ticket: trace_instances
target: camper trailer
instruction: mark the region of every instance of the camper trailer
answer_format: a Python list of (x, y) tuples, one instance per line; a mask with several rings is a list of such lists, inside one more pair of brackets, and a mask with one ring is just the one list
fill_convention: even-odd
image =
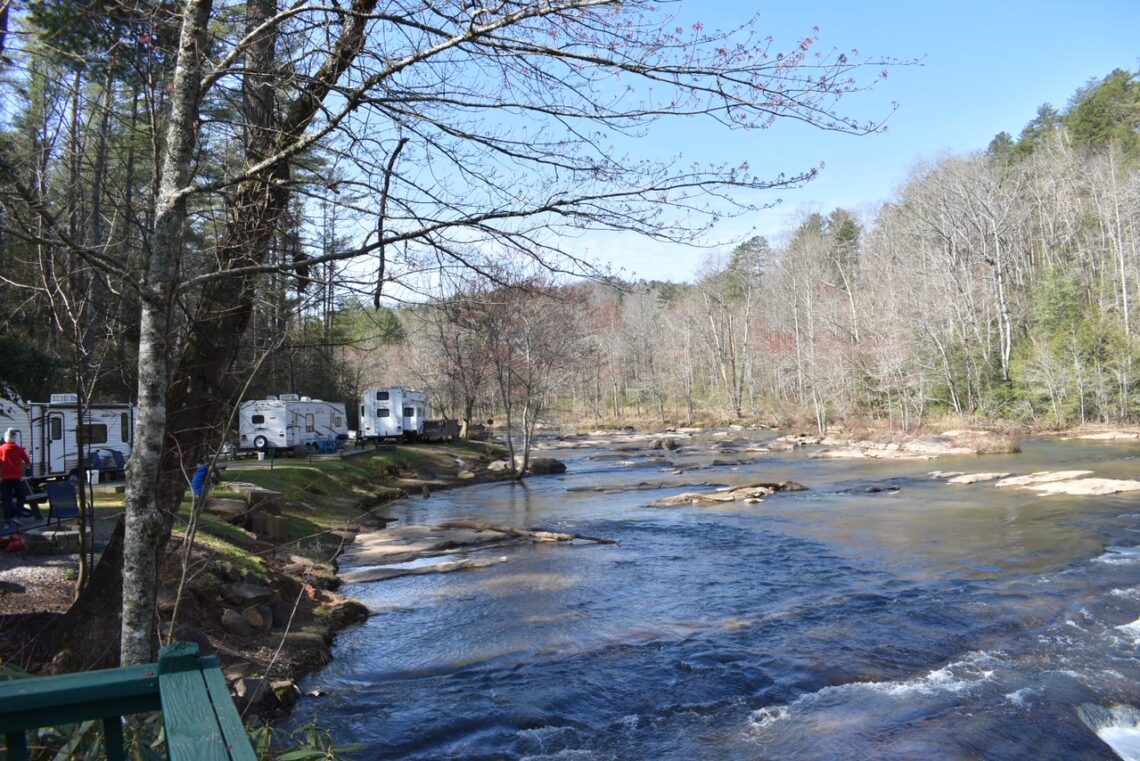
[(303, 446), (316, 449), (333, 444), (340, 446), (349, 437), (344, 403), (324, 401), (294, 394), (284, 394), (260, 400), (249, 400), (241, 404), (239, 414), (239, 449), (265, 451)]
[[(30, 479), (36, 481), (72, 476), (85, 469), (121, 471), (131, 452), (136, 411), (133, 405), (125, 403), (91, 403), (87, 405), (84, 423), (79, 423), (77, 394), (52, 394), (49, 402), (21, 403), (0, 399), (0, 434), (9, 428), (15, 429), (17, 443), (24, 447), (32, 461)], [(86, 451), (82, 455), (79, 449), (80, 438)]]
[(425, 393), (400, 386), (368, 388), (361, 396), (358, 430), (358, 437), (364, 441), (398, 437), (413, 438), (423, 434), (425, 423), (431, 414), (431, 408)]

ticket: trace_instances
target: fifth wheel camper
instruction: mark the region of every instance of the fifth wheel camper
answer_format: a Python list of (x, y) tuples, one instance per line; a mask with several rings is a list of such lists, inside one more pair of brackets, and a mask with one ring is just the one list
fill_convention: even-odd
[(376, 441), (389, 438), (436, 440), (454, 440), (459, 434), (458, 422), (447, 418), (431, 419), (432, 409), (426, 393), (400, 386), (367, 388), (362, 394), (360, 400), (358, 434), (361, 441)]
[(364, 390), (360, 399), (359, 432), (360, 438), (365, 441), (389, 438), (413, 438), (423, 434), (425, 421), (431, 416), (431, 407), (424, 392), (399, 386), (374, 387)]

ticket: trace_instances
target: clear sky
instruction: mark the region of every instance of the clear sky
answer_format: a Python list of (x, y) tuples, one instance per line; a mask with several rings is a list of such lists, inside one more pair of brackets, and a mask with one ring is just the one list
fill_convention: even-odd
[[(783, 0), (716, 0), (712, 2), (682, 1), (676, 10), (683, 19), (701, 20), (707, 27), (728, 27), (758, 13), (766, 33), (774, 35), (776, 49), (787, 49), (818, 26), (820, 50), (857, 48), (869, 56), (922, 59), (920, 65), (891, 67), (889, 77), (868, 94), (853, 96), (844, 105), (850, 114), (868, 118), (888, 112), (892, 100), (899, 105), (884, 134), (859, 137), (826, 133), (806, 127), (707, 136), (692, 124), (693, 135), (659, 136), (661, 154), (676, 154), (674, 140), (693, 147), (684, 151), (693, 158), (748, 160), (752, 167), (781, 167), (770, 174), (803, 171), (823, 162), (823, 174), (804, 188), (779, 193), (783, 201), (777, 209), (726, 224), (716, 237), (725, 239), (760, 233), (777, 242), (806, 211), (827, 213), (838, 206), (867, 213), (891, 198), (916, 164), (949, 153), (982, 151), (1001, 130), (1016, 137), (1044, 102), (1063, 110), (1073, 92), (1091, 79), (1100, 79), (1116, 68), (1140, 70), (1140, 0), (1037, 0), (816, 0), (800, 3)], [(664, 246), (633, 236), (591, 236), (583, 240), (589, 256), (623, 269), (628, 276), (691, 281), (709, 251)]]

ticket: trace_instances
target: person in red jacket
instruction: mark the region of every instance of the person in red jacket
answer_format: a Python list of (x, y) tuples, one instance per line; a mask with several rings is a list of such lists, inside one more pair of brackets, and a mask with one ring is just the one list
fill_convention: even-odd
[(16, 441), (16, 431), (10, 427), (4, 434), (4, 443), (0, 445), (0, 502), (3, 506), (4, 523), (9, 527), (21, 525), (18, 518), (22, 511), (24, 500), (22, 482), (25, 466), (31, 464), (28, 454)]

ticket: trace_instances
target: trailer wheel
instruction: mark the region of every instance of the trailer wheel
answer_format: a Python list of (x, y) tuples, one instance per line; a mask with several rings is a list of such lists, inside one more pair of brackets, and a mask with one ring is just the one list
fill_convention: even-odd
[(255, 449), (263, 452), (267, 450), (268, 446), (268, 441), (266, 437), (262, 435), (258, 435), (254, 440), (254, 445)]

